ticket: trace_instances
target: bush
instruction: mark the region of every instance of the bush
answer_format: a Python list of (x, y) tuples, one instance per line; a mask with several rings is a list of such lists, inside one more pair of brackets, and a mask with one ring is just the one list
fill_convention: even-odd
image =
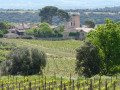
[(1, 65), (3, 65), (2, 68), (2, 73), (3, 71), (5, 75), (5, 73), (7, 74), (18, 75), (16, 74), (25, 75), (29, 75), (36, 74), (40, 72), (42, 73), (42, 69), (45, 67), (46, 63), (46, 54), (44, 52), (37, 50), (39, 49), (34, 49), (34, 48), (30, 50), (26, 47), (20, 47), (16, 48), (12, 50), (11, 51), (7, 56), (6, 59), (8, 59), (4, 62), (2, 63), (5, 63)]
[(113, 75), (119, 73), (120, 73), (120, 65), (114, 65), (116, 66), (112, 66), (114, 67), (110, 69), (109, 74)]
[(76, 70), (79, 75), (83, 75), (87, 77), (92, 77), (90, 76), (95, 75), (99, 73), (100, 69), (100, 59), (98, 54), (99, 52), (96, 46), (95, 46), (90, 42), (92, 41), (88, 41), (86, 42), (85, 43), (85, 44), (78, 48), (76, 50), (77, 53), (76, 58), (77, 62), (76, 60)]
[(93, 20), (88, 20), (90, 19), (86, 20), (85, 19), (85, 23), (88, 27), (89, 28), (94, 28), (95, 26), (95, 24)]
[(0, 37), (3, 37), (3, 34), (0, 33)]
[(63, 34), (62, 33), (58, 33), (58, 37), (63, 37)]
[(71, 32), (70, 31), (69, 36), (77, 36), (77, 33), (75, 32)]

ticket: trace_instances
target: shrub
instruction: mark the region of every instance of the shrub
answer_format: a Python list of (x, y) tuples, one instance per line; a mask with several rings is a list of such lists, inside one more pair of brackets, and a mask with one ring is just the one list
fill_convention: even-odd
[(70, 31), (69, 36), (76, 36), (78, 34), (75, 32), (71, 32)]
[(90, 76), (95, 75), (99, 73), (100, 69), (100, 59), (98, 54), (99, 52), (96, 46), (95, 46), (90, 42), (92, 41), (88, 41), (86, 42), (85, 43), (85, 44), (78, 48), (76, 50), (77, 53), (76, 58), (77, 62), (76, 60), (76, 70), (79, 75), (83, 75), (87, 77), (92, 77)]
[(30, 74), (28, 75), (35, 74), (36, 74), (43, 71), (41, 70), (45, 67), (46, 63), (46, 54), (44, 52), (37, 50), (39, 49), (34, 49), (34, 48), (30, 50), (26, 47), (18, 47), (12, 50), (11, 51), (7, 56), (6, 59), (8, 59), (4, 62), (2, 63), (4, 63), (2, 67), (2, 72), (6, 72), (3, 74), (7, 73), (8, 75), (8, 73), (14, 75), (20, 74), (21, 75), (25, 75)]

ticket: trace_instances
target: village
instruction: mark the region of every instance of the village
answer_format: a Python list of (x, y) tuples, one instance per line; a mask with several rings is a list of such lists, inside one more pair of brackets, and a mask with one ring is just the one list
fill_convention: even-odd
[[(80, 27), (80, 14), (76, 13), (78, 14), (73, 14), (72, 17), (72, 21), (66, 22), (64, 26), (64, 31), (61, 33), (63, 33), (63, 37), (55, 38), (50, 38), (52, 39), (48, 38), (40, 38), (38, 39), (49, 40), (65, 40), (72, 39), (76, 39), (76, 38), (75, 36), (69, 36), (69, 33), (72, 32), (79, 32), (79, 36), (77, 38), (78, 40), (85, 40), (85, 39), (87, 32), (91, 31), (89, 30), (94, 30), (94, 28), (82, 27)], [(30, 29), (34, 27), (37, 27), (35, 28), (39, 27), (39, 24), (22, 23), (17, 23), (19, 24), (11, 25), (10, 26), (9, 30), (8, 28), (9, 33), (6, 34), (2, 37), (5, 38), (19, 38), (30, 39), (34, 39), (36, 38), (32, 35), (27, 35), (26, 36), (25, 31)], [(59, 25), (55, 26), (51, 25), (51, 27), (50, 25), (51, 29), (58, 29), (59, 31), (60, 27)]]

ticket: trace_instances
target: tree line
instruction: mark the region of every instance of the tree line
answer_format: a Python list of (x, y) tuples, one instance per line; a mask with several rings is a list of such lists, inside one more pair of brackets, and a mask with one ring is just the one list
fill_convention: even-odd
[[(54, 16), (50, 16), (48, 17), (47, 15), (49, 12), (43, 14), (39, 14), (40, 11), (36, 12), (36, 10), (34, 13), (30, 12), (27, 12), (23, 13), (11, 11), (12, 12), (0, 12), (0, 21), (4, 21), (4, 22), (6, 21), (16, 23), (21, 23), (25, 22), (30, 23), (36, 23), (41, 21), (45, 21), (44, 20), (45, 17), (49, 18), (49, 21), (47, 20), (48, 23), (51, 22), (50, 18), (53, 17), (52, 20), (53, 21), (52, 24), (55, 25), (60, 23), (61, 24), (65, 23), (67, 19), (66, 16), (67, 16), (66, 11), (69, 12), (79, 12), (80, 14), (81, 19), (80, 17), (81, 26), (82, 25), (86, 24), (83, 22), (87, 19), (93, 20), (96, 24), (105, 24), (105, 23), (104, 19), (109, 18), (110, 20), (114, 20), (114, 22), (118, 22), (120, 20), (119, 15), (120, 15), (118, 11), (119, 11), (119, 7), (114, 7), (112, 8), (95, 9), (92, 10), (88, 9), (75, 9), (63, 10), (56, 8), (57, 9), (53, 12), (57, 12), (52, 15)], [(39, 15), (41, 16), (43, 15), (46, 14), (43, 18), (42, 16), (42, 20), (39, 16)], [(42, 10), (41, 8), (41, 12), (45, 10), (45, 8), (43, 8)], [(102, 13), (94, 13), (96, 12), (104, 12)], [(116, 10), (117, 10), (117, 12), (113, 12)], [(112, 11), (110, 11), (111, 9)], [(87, 13), (88, 12), (90, 13)]]

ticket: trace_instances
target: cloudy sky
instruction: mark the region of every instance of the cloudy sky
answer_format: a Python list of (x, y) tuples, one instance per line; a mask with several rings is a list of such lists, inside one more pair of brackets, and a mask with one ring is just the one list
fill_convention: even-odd
[(44, 7), (45, 6), (56, 6), (62, 9), (77, 9), (90, 8), (88, 9), (92, 8), (90, 9), (97, 8), (112, 7), (116, 6), (120, 6), (120, 0), (0, 0), (0, 8), (11, 9), (40, 9)]

